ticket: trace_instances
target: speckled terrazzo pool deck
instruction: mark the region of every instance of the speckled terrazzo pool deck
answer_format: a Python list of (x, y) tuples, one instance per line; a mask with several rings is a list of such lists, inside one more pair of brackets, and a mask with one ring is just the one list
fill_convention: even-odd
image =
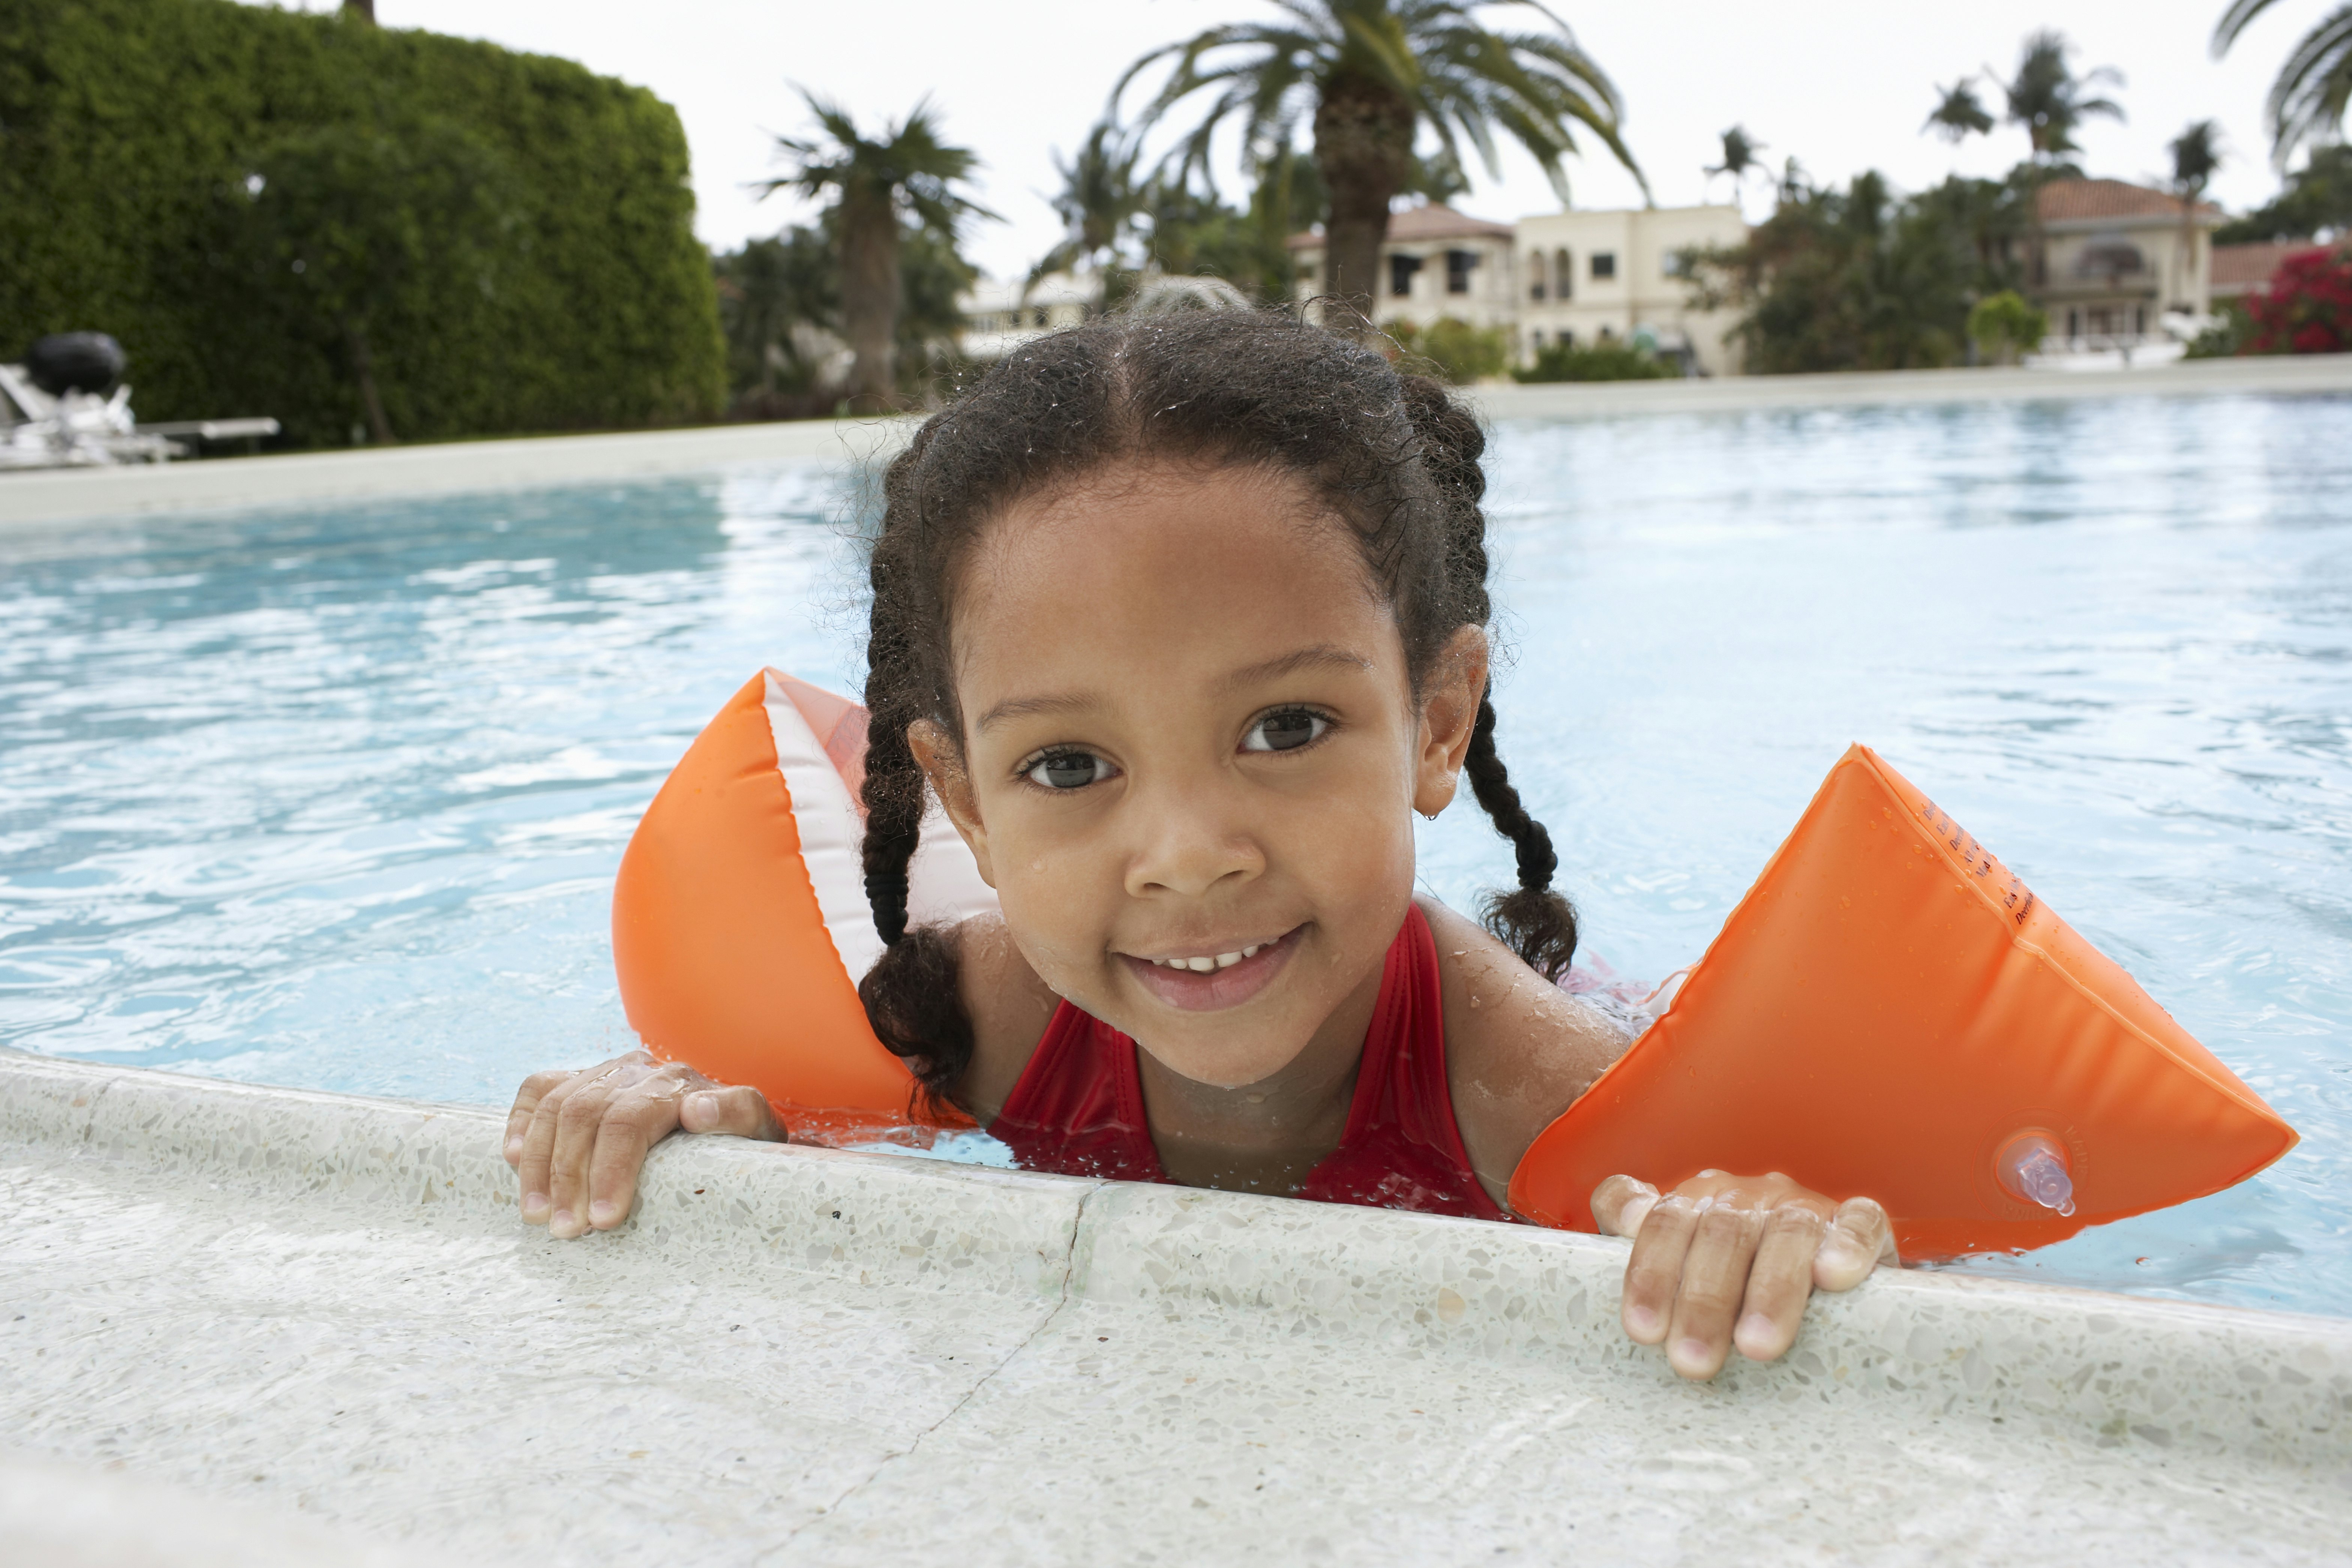
[[(1819, 1302), (1788, 1362), (1685, 1386), (1614, 1324), (1622, 1244), (1470, 1222), (703, 1139), (658, 1151), (637, 1217), (615, 1233), (563, 1245), (520, 1224), (490, 1112), (243, 1087), (0, 1052), (0, 1558), (164, 1563), (170, 1556), (97, 1555), (108, 1534), (188, 1498), (193, 1529), (254, 1531), (250, 1561), (870, 1563), (938, 1552), (961, 1564), (1614, 1562), (2342, 1563), (2352, 1534), (2352, 1324), (1946, 1277), (1883, 1273), (1850, 1298)], [(19, 1555), (47, 1510), (80, 1500), (89, 1555)]]

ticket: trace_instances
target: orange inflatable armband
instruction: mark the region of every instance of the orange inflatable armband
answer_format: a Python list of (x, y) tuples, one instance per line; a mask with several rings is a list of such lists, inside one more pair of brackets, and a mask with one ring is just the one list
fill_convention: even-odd
[[(656, 1055), (689, 1063), (719, 1081), (759, 1087), (799, 1138), (837, 1142), (919, 1122), (912, 1074), (871, 1032), (855, 986), (883, 949), (863, 888), (859, 806), (866, 719), (864, 708), (789, 676), (767, 669), (745, 685), (699, 735), (647, 809), (622, 860), (614, 888), (612, 945), (628, 1023)], [(934, 808), (910, 869), (909, 917), (917, 923), (958, 919), (996, 905), (961, 839)], [(954, 1114), (943, 1125), (970, 1125)]]
[(1870, 750), (1856, 745), (1843, 758), (1660, 1020), (1533, 1143), (1510, 1183), (1512, 1207), (1546, 1225), (1591, 1230), (1590, 1196), (1604, 1177), (1623, 1172), (1668, 1188), (1708, 1167), (1754, 1173), (1774, 1169), (1832, 1196), (1872, 1195), (1887, 1206), (1906, 1259), (2044, 1246), (2084, 1228), (2213, 1193), (2257, 1173), (2293, 1147), (2296, 1135), (2265, 1103), (1967, 834)]

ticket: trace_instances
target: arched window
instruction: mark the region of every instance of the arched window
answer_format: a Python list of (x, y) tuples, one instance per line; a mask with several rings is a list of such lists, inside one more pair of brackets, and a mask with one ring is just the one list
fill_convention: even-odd
[(1542, 251), (1528, 252), (1527, 266), (1529, 280), (1529, 299), (1542, 302), (1547, 297), (1545, 258)]
[(1565, 247), (1559, 247), (1554, 254), (1554, 276), (1556, 282), (1555, 299), (1564, 302), (1572, 297), (1570, 252)]

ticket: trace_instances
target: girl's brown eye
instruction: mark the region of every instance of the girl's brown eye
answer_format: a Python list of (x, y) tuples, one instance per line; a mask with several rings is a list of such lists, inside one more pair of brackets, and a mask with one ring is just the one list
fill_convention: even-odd
[(1244, 738), (1243, 749), (1259, 752), (1276, 752), (1295, 749), (1319, 738), (1328, 728), (1330, 721), (1321, 716), (1304, 710), (1286, 710), (1264, 716), (1254, 723)]
[(1114, 770), (1101, 758), (1084, 752), (1070, 751), (1050, 753), (1025, 771), (1025, 776), (1034, 783), (1049, 789), (1066, 790), (1080, 788), (1110, 777)]

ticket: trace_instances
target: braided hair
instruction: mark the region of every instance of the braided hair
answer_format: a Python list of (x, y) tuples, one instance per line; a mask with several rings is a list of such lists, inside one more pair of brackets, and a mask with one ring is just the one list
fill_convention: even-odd
[[(974, 1037), (958, 992), (956, 950), (945, 931), (908, 925), (908, 874), (926, 805), (926, 781), (908, 742), (911, 725), (929, 719), (951, 739), (962, 736), (947, 643), (960, 565), (988, 521), (1019, 499), (1119, 462), (1179, 461), (1271, 467), (1300, 479), (1353, 533), (1367, 572), (1393, 610), (1416, 695), (1455, 632), (1490, 620), (1480, 427), (1439, 383), (1399, 373), (1380, 354), (1279, 312), (1232, 311), (1108, 317), (1024, 344), (929, 419), (884, 476), (880, 522), (871, 544), (864, 883), (886, 951), (858, 988), (877, 1036), (912, 1067), (927, 1093), (945, 1100), (969, 1067)], [(1517, 853), (1517, 888), (1490, 896), (1482, 910), (1486, 928), (1547, 979), (1564, 972), (1578, 940), (1574, 910), (1550, 885), (1559, 860), (1547, 830), (1528, 813), (1495, 748), (1496, 710), (1483, 692), (1465, 766), (1475, 799)]]

